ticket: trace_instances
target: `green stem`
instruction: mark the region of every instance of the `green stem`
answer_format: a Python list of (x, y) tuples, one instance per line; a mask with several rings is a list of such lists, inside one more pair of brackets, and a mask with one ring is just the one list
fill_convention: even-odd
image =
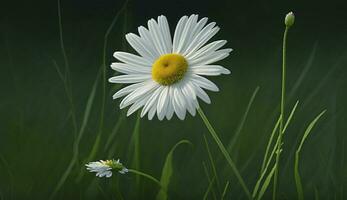
[(200, 116), (205, 124), (211, 135), (217, 144), (222, 153), (230, 166), (232, 169), (242, 188), (246, 194), (248, 198), (248, 199), (252, 199), (250, 192), (245, 183), (240, 173), (235, 164), (231, 158), (225, 147), (219, 138), (217, 134), (204, 113), (201, 108), (197, 108), (199, 109), (197, 110)]
[(160, 181), (155, 178), (154, 177), (150, 175), (134, 169), (128, 169), (128, 172), (131, 173), (142, 176), (154, 182), (159, 186), (161, 187), (161, 185)]
[(285, 91), (286, 71), (286, 46), (287, 34), (289, 29), (288, 25), (284, 32), (283, 38), (282, 55), (282, 72), (281, 101), (280, 116), (281, 120), (280, 121), (279, 138), (279, 142), (277, 148), (276, 155), (276, 159), (275, 163), (277, 167), (276, 167), (274, 176), (273, 193), (273, 200), (275, 200), (276, 199), (277, 187), (279, 168), (279, 163), (282, 144), (282, 140), (284, 124), (285, 114), (285, 108), (284, 110), (285, 104)]

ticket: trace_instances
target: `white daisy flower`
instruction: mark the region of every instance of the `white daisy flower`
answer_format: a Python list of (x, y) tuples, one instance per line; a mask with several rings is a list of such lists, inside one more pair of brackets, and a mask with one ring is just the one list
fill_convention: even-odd
[(101, 177), (110, 177), (112, 176), (112, 172), (113, 170), (117, 171), (122, 174), (124, 174), (128, 172), (128, 169), (123, 166), (121, 162), (120, 164), (119, 158), (118, 160), (111, 159), (113, 160), (105, 160), (107, 161), (102, 160), (94, 162), (89, 162), (91, 163), (86, 164), (87, 170), (89, 170), (91, 172), (96, 172), (96, 176)]
[(117, 51), (114, 55), (120, 62), (112, 63), (111, 68), (123, 74), (109, 79), (109, 82), (114, 83), (131, 84), (118, 91), (113, 95), (113, 99), (119, 98), (125, 96), (120, 105), (121, 110), (129, 105), (130, 107), (126, 115), (130, 115), (142, 107), (141, 118), (148, 113), (148, 119), (152, 119), (156, 113), (160, 121), (165, 117), (170, 120), (175, 112), (181, 121), (185, 118), (187, 109), (192, 116), (195, 116), (197, 107), (199, 109), (198, 97), (208, 104), (211, 102), (209, 97), (203, 89), (213, 91), (219, 91), (218, 87), (212, 82), (202, 76), (215, 76), (223, 74), (230, 74), (229, 70), (219, 65), (213, 65), (213, 63), (226, 58), (233, 49), (219, 49), (226, 44), (227, 40), (219, 40), (206, 44), (219, 30), (215, 22), (207, 23), (208, 19), (207, 17), (198, 20), (198, 15), (184, 16), (178, 21), (172, 40), (168, 23), (166, 17), (162, 15), (158, 17), (158, 20), (150, 19), (148, 22), (148, 29), (142, 26), (138, 28), (139, 35), (131, 33), (127, 34), (126, 38), (129, 44), (136, 50), (139, 55), (135, 55), (130, 53)]

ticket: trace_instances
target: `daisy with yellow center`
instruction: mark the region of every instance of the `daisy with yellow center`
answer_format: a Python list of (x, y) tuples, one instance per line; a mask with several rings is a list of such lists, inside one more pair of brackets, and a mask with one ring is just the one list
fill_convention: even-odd
[(115, 83), (130, 84), (113, 95), (114, 99), (125, 96), (120, 105), (120, 109), (130, 106), (127, 115), (130, 115), (142, 107), (141, 117), (147, 114), (150, 121), (156, 113), (160, 121), (166, 117), (169, 121), (175, 112), (180, 120), (185, 119), (186, 111), (195, 116), (197, 108), (199, 108), (198, 97), (207, 103), (211, 102), (209, 97), (204, 90), (217, 91), (219, 90), (215, 84), (202, 76), (215, 76), (223, 74), (230, 74), (229, 70), (219, 65), (212, 65), (213, 63), (221, 60), (228, 56), (232, 49), (219, 49), (226, 44), (226, 40), (219, 40), (206, 44), (219, 30), (215, 22), (207, 23), (208, 19), (204, 18), (198, 20), (198, 15), (192, 15), (190, 16), (184, 16), (178, 21), (172, 40), (168, 23), (165, 16), (159, 16), (157, 20), (152, 19), (148, 21), (148, 28), (141, 26), (138, 29), (139, 35), (131, 33), (127, 34), (126, 38), (129, 43), (139, 55), (135, 55), (127, 52), (115, 52), (113, 56), (121, 62), (112, 63), (111, 68), (123, 74), (109, 79), (110, 82)]

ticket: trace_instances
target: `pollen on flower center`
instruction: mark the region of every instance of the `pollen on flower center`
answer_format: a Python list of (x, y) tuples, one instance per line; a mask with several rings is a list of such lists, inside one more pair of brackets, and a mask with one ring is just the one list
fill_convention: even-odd
[(188, 66), (186, 59), (182, 56), (178, 54), (166, 54), (161, 56), (154, 62), (154, 63), (152, 67), (152, 78), (157, 82), (162, 85), (171, 85), (177, 82), (183, 78), (187, 70)]

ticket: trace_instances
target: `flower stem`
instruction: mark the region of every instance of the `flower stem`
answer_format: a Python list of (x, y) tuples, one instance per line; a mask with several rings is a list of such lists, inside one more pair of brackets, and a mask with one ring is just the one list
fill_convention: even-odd
[(276, 199), (278, 183), (279, 163), (281, 150), (282, 144), (282, 140), (284, 124), (285, 116), (285, 108), (284, 110), (285, 104), (285, 92), (286, 72), (286, 45), (287, 35), (289, 28), (290, 27), (286, 26), (283, 37), (282, 57), (282, 75), (281, 98), (280, 117), (281, 121), (280, 119), (279, 137), (279, 141), (277, 147), (276, 154), (276, 158), (275, 165), (277, 166), (275, 170), (274, 178), (273, 191), (273, 200), (275, 200)]
[(160, 181), (155, 178), (154, 177), (150, 175), (134, 169), (128, 169), (128, 172), (131, 173), (142, 176), (154, 182), (160, 187), (161, 187), (161, 185)]
[(200, 116), (205, 124), (211, 135), (217, 144), (222, 153), (230, 166), (232, 169), (242, 188), (246, 194), (248, 198), (248, 199), (252, 199), (250, 192), (245, 183), (240, 173), (225, 147), (219, 138), (217, 134), (204, 113), (201, 108), (197, 108), (199, 109), (197, 110)]

